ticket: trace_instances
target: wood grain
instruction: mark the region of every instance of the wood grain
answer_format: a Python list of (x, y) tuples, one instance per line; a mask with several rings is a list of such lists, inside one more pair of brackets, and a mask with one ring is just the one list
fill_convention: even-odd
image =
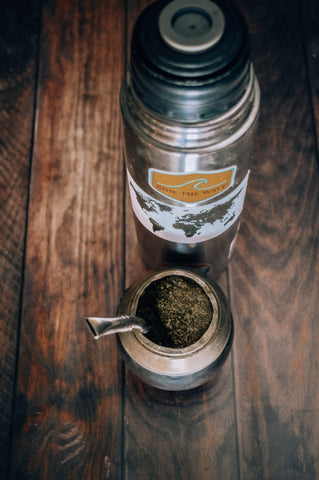
[(148, 386), (128, 371), (125, 410), (125, 431), (126, 435), (125, 468), (125, 478), (154, 479), (189, 480), (196, 478), (206, 479), (215, 478), (232, 479), (237, 477), (236, 439), (234, 417), (234, 404), (231, 369), (231, 356), (227, 361), (219, 373), (219, 378), (208, 384), (195, 390), (186, 392), (165, 392)]
[(39, 26), (39, 1), (29, 2), (3, 2), (0, 20), (0, 42), (1, 46), (0, 63), (0, 226), (0, 280), (1, 284), (0, 295), (0, 417), (0, 478), (5, 478), (6, 465), (9, 454), (12, 407), (15, 377), (16, 347), (19, 328), (20, 302), (23, 272), (23, 262), (29, 174), (30, 153), (32, 145), (34, 99), (36, 83), (36, 66)]
[(319, 10), (319, 4), (313, 0), (307, 0), (301, 3), (301, 15), (305, 44), (305, 50), (307, 61), (307, 72), (309, 81), (311, 98), (314, 118), (316, 133), (317, 148), (319, 144), (318, 140), (319, 138), (319, 32), (318, 28)]
[(75, 2), (45, 2), (43, 12), (37, 114), (37, 125), (31, 181), (22, 326), (20, 343), (15, 424), (11, 472), (13, 478), (36, 479), (120, 478), (121, 468), (121, 384), (121, 363), (118, 357), (115, 340), (95, 343), (84, 324), (84, 315), (113, 314), (122, 291), (123, 277), (123, 201), (124, 182), (122, 157), (119, 148), (120, 124), (118, 109), (118, 93), (123, 70), (124, 8), (120, 1), (91, 1)]
[[(164, 392), (146, 385), (121, 364), (114, 338), (106, 337), (95, 343), (83, 322), (84, 315), (113, 315), (124, 288), (147, 271), (140, 260), (125, 181), (120, 129), (119, 90), (132, 27), (137, 16), (152, 0), (80, 0), (76, 2), (69, 0), (5, 0), (0, 18), (0, 286), (0, 477), (25, 480), (88, 479), (167, 480), (220, 479), (311, 480), (319, 477), (318, 288), (319, 283), (318, 156), (319, 95), (318, 84), (318, 9), (317, 0), (231, 0), (243, 14), (250, 30), (253, 61), (262, 92), (262, 106), (253, 164), (241, 226), (228, 276), (220, 280), (225, 291), (230, 294), (235, 324), (234, 348), (217, 380), (191, 392)], [(9, 473), (5, 472), (9, 457)]]
[(317, 379), (319, 330), (317, 304), (319, 296), (318, 286), (319, 262), (318, 253), (319, 233), (318, 208), (318, 171), (309, 92), (303, 46), (303, 32), (300, 22), (299, 2), (272, 1), (254, 3), (241, 1), (240, 5), (247, 17), (253, 34), (253, 54), (263, 97), (260, 123), (252, 172), (243, 219), (243, 223), (231, 269), (232, 302), (237, 334), (234, 346), (234, 355), (241, 478), (290, 479), (316, 479), (319, 473), (318, 452), (318, 435), (319, 419), (318, 410), (319, 392)]

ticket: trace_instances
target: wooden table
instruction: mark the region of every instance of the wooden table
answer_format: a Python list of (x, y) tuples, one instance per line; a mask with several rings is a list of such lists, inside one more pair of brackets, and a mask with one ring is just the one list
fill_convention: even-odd
[(236, 0), (249, 26), (253, 61), (262, 91), (262, 106), (250, 181), (240, 231), (230, 268), (220, 281), (231, 302), (235, 326), (235, 340), (227, 368), (218, 381), (191, 392), (161, 392), (142, 383), (121, 362), (114, 336), (95, 342), (83, 322), (84, 315), (113, 315), (124, 288), (145, 272), (136, 249), (136, 240), (127, 198), (121, 142), (121, 123), (118, 98), (132, 24), (148, 0), (42, 0), (3, 2), (0, 18), (0, 198), (1, 284), (0, 469), (3, 479), (55, 479), (202, 480), (319, 479), (319, 218), (318, 214), (319, 42), (319, 9), (317, 0)]

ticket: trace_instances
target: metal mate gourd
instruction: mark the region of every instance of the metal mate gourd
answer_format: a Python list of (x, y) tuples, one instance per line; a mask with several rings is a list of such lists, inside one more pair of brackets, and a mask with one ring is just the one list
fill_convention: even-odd
[[(209, 381), (217, 382), (221, 371), (227, 366), (226, 360), (232, 345), (233, 333), (233, 322), (230, 308), (225, 296), (217, 283), (193, 271), (175, 267), (168, 269), (163, 269), (136, 281), (125, 291), (118, 306), (117, 317), (86, 317), (86, 321), (95, 339), (111, 334), (117, 334), (118, 343), (123, 358), (132, 371), (145, 382), (159, 389), (175, 391), (193, 389)], [(171, 295), (169, 301), (161, 287), (171, 285), (173, 279), (176, 283), (176, 288), (180, 288), (180, 282), (188, 284), (188, 292), (192, 291), (192, 297), (198, 295), (205, 297), (210, 307), (208, 311), (199, 313), (195, 301), (189, 311), (189, 305), (178, 305), (178, 299)], [(186, 322), (190, 325), (181, 332), (171, 330), (162, 323), (163, 317), (157, 315), (154, 324), (154, 312), (159, 313), (162, 301), (166, 301), (169, 311), (181, 314), (173, 323), (175, 327), (180, 321)], [(204, 316), (208, 321), (203, 332), (198, 330), (199, 316)], [(186, 331), (191, 332), (192, 341), (184, 342), (180, 343)], [(144, 301), (150, 292), (151, 304), (146, 310)], [(166, 343), (168, 332), (171, 340), (179, 340), (177, 344)], [(160, 283), (160, 288), (153, 289)], [(186, 288), (182, 288), (184, 295)], [(142, 318), (137, 315), (143, 313)], [(192, 334), (196, 331), (196, 337)]]

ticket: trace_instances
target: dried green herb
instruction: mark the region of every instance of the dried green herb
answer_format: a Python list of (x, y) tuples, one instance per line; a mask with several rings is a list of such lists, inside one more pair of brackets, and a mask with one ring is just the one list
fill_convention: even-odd
[(188, 346), (196, 342), (204, 333), (207, 329), (211, 321), (213, 313), (211, 302), (202, 288), (195, 282), (189, 278), (176, 275), (171, 275), (155, 281), (148, 286), (139, 300), (136, 314), (146, 320), (151, 326), (150, 330), (146, 336), (155, 343), (166, 347), (181, 348)]

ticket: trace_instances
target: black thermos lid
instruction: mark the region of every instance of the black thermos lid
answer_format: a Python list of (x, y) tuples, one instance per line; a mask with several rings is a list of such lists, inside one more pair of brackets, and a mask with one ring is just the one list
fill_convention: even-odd
[(158, 114), (172, 120), (186, 122), (204, 121), (213, 118), (226, 112), (239, 101), (247, 87), (250, 68), (248, 34), (245, 23), (236, 9), (219, 0), (158, 0), (143, 11), (136, 23), (132, 34), (131, 51), (131, 73), (133, 86), (138, 96), (145, 105)]

